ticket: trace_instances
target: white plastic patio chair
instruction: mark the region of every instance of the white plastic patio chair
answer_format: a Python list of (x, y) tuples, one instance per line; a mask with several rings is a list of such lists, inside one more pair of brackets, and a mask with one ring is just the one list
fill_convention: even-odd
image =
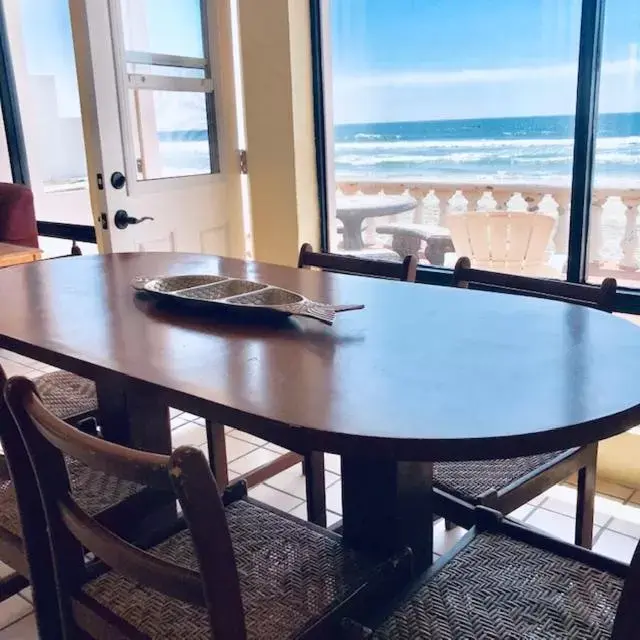
[(489, 211), (487, 212), (470, 212), (462, 214), (451, 214), (447, 217), (446, 224), (450, 231), (457, 256), (468, 256), (474, 268), (517, 274), (547, 277), (558, 277), (561, 272), (550, 264), (547, 252), (555, 222), (553, 216), (539, 213)]

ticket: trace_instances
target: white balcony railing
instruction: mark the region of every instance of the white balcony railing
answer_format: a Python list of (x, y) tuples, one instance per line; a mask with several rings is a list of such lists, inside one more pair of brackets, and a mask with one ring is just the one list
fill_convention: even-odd
[[(375, 228), (389, 222), (405, 222), (446, 226), (446, 215), (467, 211), (497, 210), (541, 212), (553, 215), (556, 221), (549, 253), (567, 256), (571, 191), (568, 187), (521, 184), (497, 184), (493, 185), (425, 182), (339, 181), (337, 185), (338, 194), (347, 195), (403, 195), (411, 195), (416, 201), (418, 206), (412, 211), (383, 218), (368, 219), (363, 230), (364, 241), (368, 246), (383, 247), (389, 243), (389, 237), (376, 235)], [(640, 280), (640, 235), (639, 221), (640, 189), (595, 188), (593, 195), (589, 223), (589, 277), (596, 278), (612, 275), (625, 280)], [(334, 247), (341, 241), (336, 232), (333, 236)]]

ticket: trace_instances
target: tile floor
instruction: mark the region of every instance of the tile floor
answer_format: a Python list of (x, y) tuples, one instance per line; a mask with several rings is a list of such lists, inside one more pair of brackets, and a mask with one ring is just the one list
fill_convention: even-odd
[[(598, 485), (594, 531), (594, 551), (628, 563), (640, 537), (640, 490), (603, 482)], [(572, 541), (574, 526), (576, 491), (572, 484), (558, 485), (513, 513), (512, 517), (567, 541)], [(306, 518), (305, 484), (301, 466), (297, 465), (281, 473), (249, 491), (251, 496), (301, 518)], [(227, 427), (226, 435), (230, 474), (232, 479), (277, 457), (284, 449), (249, 434)], [(38, 638), (28, 589), (0, 604), (0, 640), (32, 640)], [(172, 409), (172, 439), (174, 446), (189, 444), (200, 447), (206, 452), (206, 437), (203, 418)], [(325, 454), (328, 519), (329, 525), (340, 519), (342, 508), (339, 457), (332, 454)], [(9, 376), (18, 375), (35, 377), (53, 368), (0, 349), (0, 362)], [(442, 519), (434, 524), (434, 552), (440, 556), (458, 541), (465, 532), (460, 528), (447, 532)], [(0, 565), (0, 575), (9, 570)]]

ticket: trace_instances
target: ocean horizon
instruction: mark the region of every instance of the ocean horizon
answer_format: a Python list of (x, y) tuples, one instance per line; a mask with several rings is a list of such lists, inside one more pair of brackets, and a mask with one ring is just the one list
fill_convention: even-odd
[[(341, 124), (334, 127), (335, 152), (334, 159), (337, 180), (388, 180), (462, 182), (531, 183), (558, 186), (570, 185), (573, 156), (573, 137), (575, 120), (573, 116), (533, 116), (521, 117), (355, 124)], [(601, 114), (598, 124), (597, 148), (594, 177), (598, 186), (638, 186), (640, 179), (640, 113)]]

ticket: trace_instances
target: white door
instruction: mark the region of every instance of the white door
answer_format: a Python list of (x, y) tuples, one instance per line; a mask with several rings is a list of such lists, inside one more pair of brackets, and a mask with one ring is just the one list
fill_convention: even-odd
[(187, 251), (240, 256), (243, 252), (240, 168), (238, 157), (230, 0), (69, 0), (87, 153), (91, 199), (98, 242), (102, 252), (143, 251)]

